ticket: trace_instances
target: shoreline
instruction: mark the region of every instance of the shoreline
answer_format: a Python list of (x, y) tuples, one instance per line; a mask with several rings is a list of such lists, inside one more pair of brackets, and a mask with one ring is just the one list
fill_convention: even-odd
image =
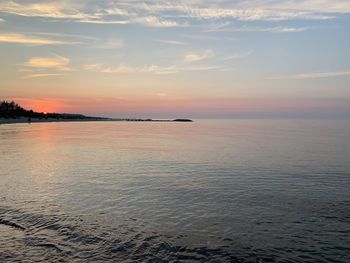
[(55, 118), (39, 119), (33, 118), (29, 121), (28, 122), (28, 118), (15, 118), (17, 119), (11, 118), (7, 119), (3, 118), (0, 118), (0, 125), (5, 124), (20, 124), (29, 123), (27, 124), (34, 123), (42, 123), (61, 122), (80, 122), (99, 121), (108, 121), (108, 119), (93, 118), (89, 119), (53, 119)]
[(192, 122), (192, 120), (182, 119), (169, 120), (167, 119), (162, 120), (162, 119), (156, 120), (158, 119), (140, 119), (132, 118), (118, 119), (95, 117), (97, 118), (92, 117), (79, 119), (77, 119), (71, 118), (73, 119), (55, 118), (43, 118), (41, 119), (37, 118), (33, 118), (29, 121), (28, 122), (28, 118), (25, 118), (21, 117), (19, 118), (0, 118), (0, 125), (13, 124), (21, 124), (28, 123), (26, 124), (37, 123), (42, 123), (63, 122), (97, 122), (101, 121), (112, 122), (116, 122), (120, 121), (127, 122)]

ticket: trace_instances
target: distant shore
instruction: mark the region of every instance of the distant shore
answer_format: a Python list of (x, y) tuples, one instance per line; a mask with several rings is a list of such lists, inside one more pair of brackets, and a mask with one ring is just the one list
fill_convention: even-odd
[(28, 110), (22, 107), (14, 101), (9, 102), (7, 101), (0, 101), (0, 124), (6, 124), (29, 123), (34, 123), (57, 122), (80, 122), (103, 121), (121, 121), (144, 122), (193, 122), (189, 119), (175, 119), (171, 120), (161, 119), (157, 120), (148, 118), (147, 119), (137, 118), (112, 118), (100, 117), (86, 116), (82, 114), (60, 113), (36, 112), (32, 110)]
[(3, 124), (10, 124), (31, 123), (38, 123), (59, 122), (86, 122), (107, 121), (115, 121), (148, 122), (192, 122), (192, 120), (186, 119), (176, 119), (172, 120), (162, 119), (148, 119), (126, 118), (119, 118), (121, 119), (114, 118), (110, 118), (92, 117), (75, 119), (53, 118), (31, 118), (29, 119), (24, 117), (21, 117), (17, 118), (0, 118), (0, 125)]

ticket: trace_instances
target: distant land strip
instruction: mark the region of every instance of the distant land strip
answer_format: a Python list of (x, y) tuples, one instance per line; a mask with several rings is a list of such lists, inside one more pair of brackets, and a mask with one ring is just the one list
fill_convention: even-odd
[(18, 104), (13, 101), (9, 102), (3, 100), (0, 104), (0, 124), (7, 124), (39, 122), (65, 122), (98, 121), (120, 121), (143, 122), (193, 122), (189, 119), (154, 119), (146, 118), (148, 119), (136, 118), (115, 118), (97, 117), (87, 116), (80, 114), (58, 113), (54, 113), (36, 112), (32, 110), (27, 110), (22, 107)]

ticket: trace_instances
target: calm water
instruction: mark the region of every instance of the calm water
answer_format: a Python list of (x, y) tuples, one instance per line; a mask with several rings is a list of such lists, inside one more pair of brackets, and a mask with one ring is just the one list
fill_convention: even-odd
[(350, 262), (350, 121), (259, 121), (255, 120), (203, 121), (191, 123), (94, 122), (88, 123), (56, 123), (0, 125), (0, 262), (127, 262), (195, 261), (230, 262)]

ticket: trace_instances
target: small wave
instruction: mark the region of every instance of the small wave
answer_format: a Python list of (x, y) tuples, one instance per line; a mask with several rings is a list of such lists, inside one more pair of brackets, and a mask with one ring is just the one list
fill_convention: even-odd
[(71, 261), (78, 262), (93, 261), (114, 262), (161, 262), (165, 260), (170, 261), (186, 261), (205, 262), (215, 260), (222, 262), (243, 262), (232, 253), (222, 248), (198, 247), (179, 245), (174, 242), (178, 237), (166, 237), (159, 233), (148, 232), (136, 225), (134, 219), (127, 222), (119, 222), (119, 226), (115, 224), (110, 225), (95, 219), (63, 215), (59, 218), (55, 215), (47, 215), (43, 213), (32, 213), (19, 209), (0, 207), (0, 223), (22, 231), (24, 235), (14, 237), (10, 235), (3, 242), (4, 250), (1, 255), (5, 258), (6, 262), (21, 261), (24, 255), (34, 261), (44, 262)]
[(25, 231), (25, 228), (22, 226), (16, 223), (0, 218), (0, 224), (6, 225), (22, 231)]
[(50, 248), (54, 249), (60, 252), (64, 251), (57, 246), (57, 245), (50, 243), (41, 243), (36, 245), (40, 247)]

